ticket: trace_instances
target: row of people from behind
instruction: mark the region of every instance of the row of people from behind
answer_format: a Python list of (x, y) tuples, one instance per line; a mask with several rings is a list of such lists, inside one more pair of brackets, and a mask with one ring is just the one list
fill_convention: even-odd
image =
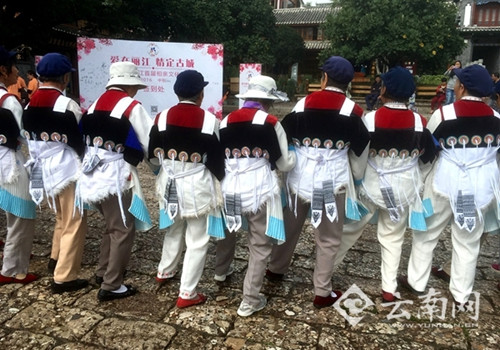
[[(394, 68), (382, 77), (384, 108), (360, 118), (363, 110), (343, 94), (353, 75), (352, 64), (340, 57), (330, 57), (322, 67), (322, 90), (301, 100), (282, 123), (266, 112), (272, 101), (280, 98), (274, 80), (263, 76), (252, 79), (248, 93), (239, 97), (246, 100), (244, 107), (225, 118), (219, 127), (215, 117), (200, 108), (206, 83), (199, 72), (185, 71), (178, 76), (174, 88), (180, 104), (158, 114), (153, 124), (140, 104), (131, 97), (144, 86), (133, 63), (119, 63), (111, 65), (108, 89), (90, 108), (82, 119), (71, 111), (72, 102), (60, 98), (72, 68), (66, 58), (57, 54), (49, 54), (38, 68), (47, 83), (59, 81), (63, 85), (47, 86), (45, 101), (52, 100), (54, 108), (43, 111), (44, 104), (36, 100), (25, 112), (23, 128), (35, 134), (28, 134), (33, 166), (29, 190), (38, 203), (46, 191), (52, 203), (59, 207), (51, 257), (55, 263), (53, 292), (83, 289), (89, 282), (76, 278), (83, 248), (81, 231), (85, 231), (85, 203), (99, 203), (107, 223), (96, 273), (101, 285), (98, 300), (109, 300), (133, 295), (136, 291), (131, 285), (123, 285), (123, 276), (133, 241), (135, 219), (147, 229), (150, 224), (135, 168), (144, 153), (160, 167), (157, 184), (160, 207), (160, 228), (167, 228), (157, 278), (158, 283), (165, 283), (174, 275), (181, 258), (184, 232), (187, 246), (177, 306), (184, 307), (204, 302), (205, 296), (195, 291), (205, 262), (209, 234), (219, 238), (223, 236), (223, 221), (217, 210), (223, 199), (215, 197), (216, 181), (226, 175), (222, 183), (226, 227), (231, 233), (218, 245), (216, 275), (223, 276), (230, 272), (220, 268), (219, 259), (229, 268), (225, 255), (235, 251), (230, 239), (241, 224), (242, 215), (249, 220), (250, 256), (242, 302), (237, 314), (247, 316), (264, 307), (266, 302), (260, 292), (267, 256), (272, 256), (268, 275), (282, 275), (273, 263), (272, 251), (281, 249), (279, 266), (286, 271), (309, 207), (312, 212), (312, 224), (317, 228), (316, 241), (317, 256), (314, 276), (315, 298), (313, 303), (317, 308), (332, 305), (342, 293), (332, 290), (331, 279), (335, 258), (343, 238), (343, 219), (360, 220), (366, 209), (381, 209), (379, 220), (388, 230), (378, 232), (382, 250), (382, 287), (384, 300), (394, 299), (395, 281), (393, 264), (399, 264), (401, 229), (409, 220), (416, 229), (425, 229), (423, 206), (417, 195), (421, 181), (417, 160), (430, 164), (435, 157), (435, 149), (423, 117), (408, 110), (404, 102), (415, 90), (411, 75), (402, 68)], [(69, 111), (89, 137), (87, 147), (73, 143), (74, 124), (65, 123), (67, 140), (60, 145), (48, 141), (47, 137), (58, 139), (56, 131), (47, 132), (33, 116), (43, 112), (60, 123)], [(43, 169), (49, 162), (43, 161), (59, 153), (66, 163), (74, 165), (75, 155), (84, 155), (82, 173), (75, 183), (74, 166), (56, 179), (43, 176), (52, 169)], [(57, 230), (62, 225), (69, 226), (62, 219), (65, 206), (72, 200), (63, 194), (69, 182), (80, 211), (71, 221), (75, 226), (74, 232)], [(287, 173), (288, 205), (283, 222), (278, 182), (273, 171), (275, 167)], [(414, 186), (391, 187), (409, 174)], [(364, 207), (357, 200), (355, 185), (360, 185), (363, 201)], [(72, 249), (72, 257), (67, 256), (68, 247), (74, 244), (82, 249)], [(272, 243), (285, 241), (285, 231), (287, 244), (273, 247)], [(76, 264), (68, 266), (62, 262), (72, 258)], [(37, 164), (43, 181), (36, 180)], [(465, 86), (472, 83), (468, 81), (457, 87), (458, 91)], [(111, 129), (116, 135), (100, 135)], [(392, 154), (382, 155), (384, 148)], [(103, 141), (113, 139), (113, 144)], [(15, 276), (14, 281), (24, 280)]]

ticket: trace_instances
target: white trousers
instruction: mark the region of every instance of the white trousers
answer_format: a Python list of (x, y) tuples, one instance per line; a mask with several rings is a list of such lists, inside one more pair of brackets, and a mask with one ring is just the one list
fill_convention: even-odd
[(179, 296), (185, 299), (191, 299), (196, 297), (196, 287), (202, 275), (205, 263), (210, 236), (207, 233), (207, 216), (203, 215), (198, 218), (191, 218), (181, 219), (177, 217), (172, 225), (166, 230), (164, 238), (161, 260), (158, 267), (158, 278), (171, 278), (176, 274), (178, 265), (180, 261), (184, 247), (186, 247), (180, 284), (180, 291)]
[[(407, 227), (409, 209), (405, 206), (404, 212), (400, 212), (400, 220), (394, 223), (390, 218), (389, 214), (386, 210), (378, 209), (377, 236), (381, 249), (381, 268), (382, 290), (394, 294), (397, 289), (397, 278), (405, 232)], [(344, 235), (342, 236), (341, 247), (334, 263), (335, 267), (341, 263), (347, 252), (355, 243), (362, 233), (368, 223), (376, 213), (377, 206), (369, 206), (370, 213), (363, 217), (360, 221), (351, 223), (344, 225)]]
[(412, 247), (408, 268), (408, 282), (416, 291), (424, 291), (427, 285), (432, 265), (433, 252), (444, 229), (451, 220), (452, 256), (451, 269), (450, 273), (451, 277), (449, 288), (455, 302), (464, 303), (468, 300), (473, 288), (477, 261), (480, 249), (480, 242), (484, 227), (484, 221), (477, 221), (475, 229), (471, 232), (459, 228), (455, 222), (453, 217), (453, 213), (448, 199), (441, 197), (436, 197), (433, 201), (434, 215), (427, 219), (428, 230), (425, 232), (420, 232), (414, 231)]

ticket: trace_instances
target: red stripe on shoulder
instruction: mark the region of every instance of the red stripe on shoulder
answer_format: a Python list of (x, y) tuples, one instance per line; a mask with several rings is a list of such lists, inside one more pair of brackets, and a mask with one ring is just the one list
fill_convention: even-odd
[(352, 114), (361, 118), (363, 116), (363, 112), (364, 112), (362, 108), (362, 107), (357, 104), (355, 104), (355, 107), (353, 109)]
[(272, 125), (273, 127), (277, 124), (278, 120), (278, 118), (276, 116), (272, 115), (269, 114), (266, 119), (266, 123), (268, 123)]
[(251, 108), (242, 108), (240, 109), (235, 111), (229, 114), (228, 119), (228, 124), (232, 123), (247, 122), (252, 121), (257, 109)]
[(304, 109), (321, 109), (340, 110), (346, 98), (343, 94), (338, 92), (325, 90), (321, 90), (312, 93), (306, 97), (305, 105)]
[(492, 109), (485, 103), (481, 101), (460, 100), (456, 102), (455, 101), (454, 105), (457, 117), (482, 117), (494, 115)]
[(193, 104), (180, 103), (170, 108), (167, 115), (167, 124), (176, 126), (181, 127), (192, 128), (196, 128), (201, 129), (203, 125), (205, 111), (199, 107)]
[(420, 117), (423, 125), (425, 128), (427, 125), (427, 119), (423, 116), (419, 114)]
[(30, 101), (29, 107), (37, 107), (42, 108), (53, 107), (58, 97), (62, 95), (60, 91), (54, 88), (47, 88), (41, 89), (40, 87), (33, 95)]
[(128, 119), (133, 108), (138, 104), (140, 104), (140, 102), (136, 100), (134, 100), (128, 107), (125, 111), (124, 114), (127, 119)]
[(159, 118), (161, 114), (162, 113), (158, 113), (155, 117), (154, 122), (155, 125), (158, 125)]
[(407, 109), (390, 109), (386, 107), (382, 107), (376, 111), (375, 118), (375, 125), (377, 128), (392, 129), (409, 129), (415, 127), (415, 119), (414, 115), (412, 111)]

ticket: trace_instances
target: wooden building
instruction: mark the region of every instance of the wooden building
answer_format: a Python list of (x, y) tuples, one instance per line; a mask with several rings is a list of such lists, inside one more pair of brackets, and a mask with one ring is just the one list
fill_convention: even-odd
[(500, 0), (462, 0), (458, 2), (459, 11), (458, 15), (460, 30), (466, 43), (466, 47), (462, 54), (458, 57), (464, 64), (471, 62), (482, 62), (490, 72), (500, 72)]

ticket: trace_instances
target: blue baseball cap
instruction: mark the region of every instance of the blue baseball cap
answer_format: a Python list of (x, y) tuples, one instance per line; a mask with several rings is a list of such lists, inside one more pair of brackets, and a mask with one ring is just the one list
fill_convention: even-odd
[(37, 72), (40, 76), (49, 77), (58, 77), (63, 75), (67, 73), (77, 71), (72, 67), (71, 63), (67, 57), (61, 54), (57, 53), (48, 53), (41, 59), (37, 66)]
[(347, 84), (353, 80), (354, 74), (354, 67), (349, 61), (344, 58), (340, 56), (332, 56), (326, 60), (320, 69), (324, 72), (333, 80), (342, 84)]
[(455, 69), (454, 72), (467, 91), (472, 95), (477, 97), (481, 97), (490, 96), (493, 89), (493, 82), (490, 75), (486, 69), (478, 64), (474, 64), (462, 69)]
[(415, 91), (416, 86), (412, 74), (406, 69), (400, 66), (397, 66), (392, 68), (387, 72), (381, 75), (381, 78), (383, 82), (387, 92), (391, 97), (405, 99), (411, 97)]
[(10, 51), (6, 50), (4, 46), (0, 46), (0, 65), (11, 65), (16, 62), (16, 58), (17, 52), (13, 51)]
[(178, 75), (175, 83), (174, 84), (174, 91), (177, 96), (188, 98), (196, 95), (201, 92), (208, 83), (209, 82), (204, 81), (204, 78), (202, 74), (195, 70), (187, 70), (182, 72)]

